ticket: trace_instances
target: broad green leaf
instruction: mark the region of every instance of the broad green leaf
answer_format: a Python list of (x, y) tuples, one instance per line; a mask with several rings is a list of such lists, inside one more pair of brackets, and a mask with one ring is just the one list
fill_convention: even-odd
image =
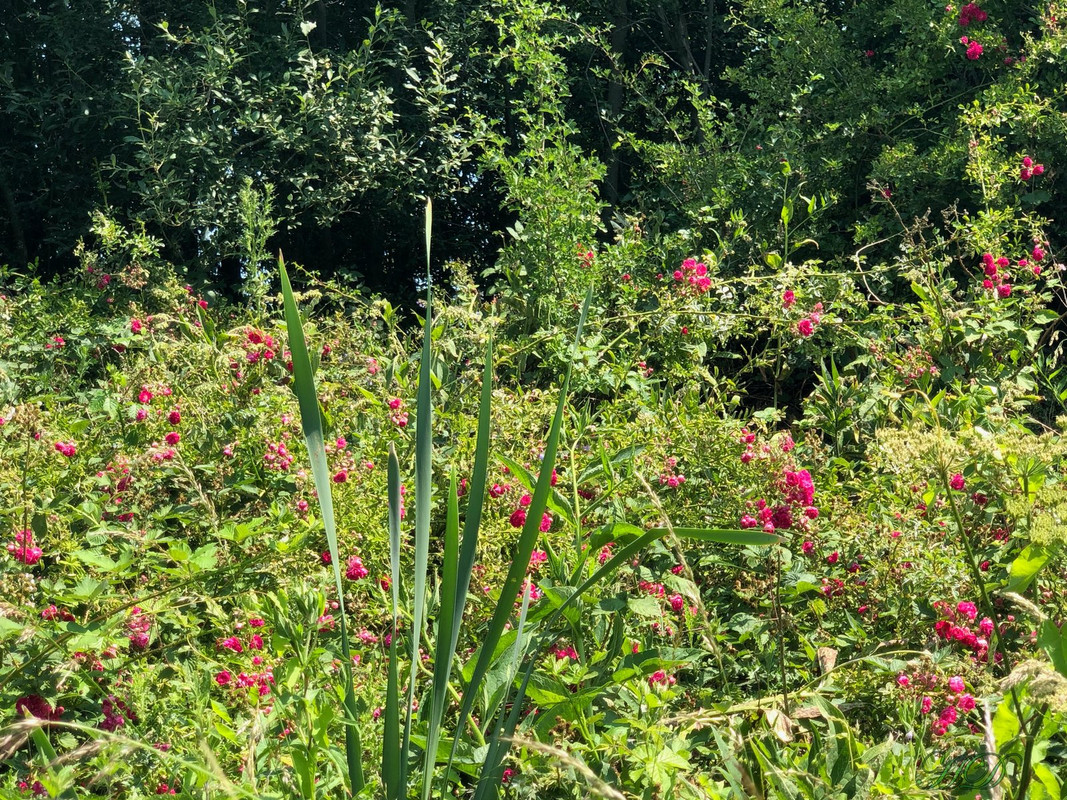
[(1029, 545), (1012, 561), (1007, 589), (1012, 592), (1020, 593), (1026, 590), (1036, 577), (1043, 566), (1048, 562), (1050, 555), (1041, 547), (1037, 545)]
[(1019, 719), (1010, 707), (1009, 699), (1005, 698), (998, 706), (993, 718), (993, 728), (994, 738), (999, 748), (1003, 748), (1018, 736), (1020, 729)]
[(1046, 620), (1042, 623), (1037, 640), (1038, 644), (1048, 655), (1054, 667), (1059, 674), (1067, 678), (1067, 625), (1062, 630), (1051, 620)]
[(643, 596), (630, 598), (627, 603), (629, 610), (640, 616), (651, 617), (659, 617), (663, 615), (663, 611), (659, 603), (656, 598), (648, 595), (641, 595)]
[(1051, 800), (1061, 800), (1061, 785), (1060, 781), (1046, 763), (1038, 763), (1033, 765), (1033, 769), (1034, 777), (1041, 783)]
[[(88, 550), (78, 550), (71, 553), (77, 558), (84, 563), (103, 571), (112, 571), (118, 566), (112, 559), (105, 555), (96, 551)], [(172, 555), (173, 560), (181, 560), (177, 558)]]

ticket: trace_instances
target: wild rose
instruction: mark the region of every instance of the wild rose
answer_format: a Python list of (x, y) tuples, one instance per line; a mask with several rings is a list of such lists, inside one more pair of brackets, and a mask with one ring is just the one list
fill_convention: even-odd
[(903, 688), (907, 688), (910, 684), (910, 679), (906, 674), (900, 673), (897, 678), (897, 684)]
[(684, 599), (680, 594), (675, 594), (668, 598), (673, 611), (680, 612), (684, 609), (685, 604)]
[(814, 546), (813, 542), (809, 541), (804, 541), (801, 548), (804, 555), (811, 555), (814, 551)]
[(71, 442), (56, 442), (54, 446), (56, 451), (68, 458), (73, 458), (76, 454), (77, 451), (75, 443)]
[(972, 22), (984, 22), (988, 17), (986, 12), (972, 2), (965, 5), (961, 8), (958, 20), (959, 24), (964, 27), (968, 26)]
[(966, 56), (968, 60), (978, 60), (983, 52), (983, 48), (981, 44), (976, 41), (972, 41), (967, 45)]
[(811, 320), (807, 318), (800, 320), (797, 324), (796, 329), (800, 336), (807, 338), (812, 337), (814, 330), (814, 326)]
[(335, 483), (341, 484), (346, 482), (348, 478), (348, 472), (343, 469), (335, 473), (332, 479)]
[(489, 495), (494, 498), (498, 498), (504, 495), (507, 491), (508, 487), (502, 485), (498, 483), (494, 483), (489, 490)]
[(553, 521), (552, 517), (549, 513), (545, 512), (542, 517), (539, 527), (539, 531), (543, 533), (547, 533), (551, 528)]
[(130, 325), (130, 329), (132, 333), (137, 334), (142, 331), (142, 324), (139, 319), (133, 318), (135, 319), (131, 319)]
[(348, 562), (347, 569), (345, 575), (348, 580), (358, 580), (367, 577), (369, 573), (363, 564), (360, 557), (356, 556), (352, 556)]
[(677, 679), (673, 676), (669, 676), (664, 670), (658, 670), (651, 675), (648, 679), (649, 685), (654, 688), (658, 685), (674, 685)]
[(926, 714), (930, 713), (932, 709), (933, 702), (931, 697), (927, 696), (923, 696), (921, 703), (921, 713)]
[(243, 645), (239, 639), (235, 636), (224, 639), (219, 643), (219, 647), (231, 650), (236, 653), (241, 653), (244, 649)]
[(962, 677), (958, 676), (954, 676), (949, 679), (947, 684), (950, 691), (957, 694), (962, 693), (965, 689), (965, 683)]
[(796, 300), (794, 292), (791, 290), (786, 290), (782, 296), (782, 304), (784, 309), (789, 309), (795, 304)]
[(957, 491), (962, 491), (965, 486), (965, 481), (961, 473), (955, 473), (950, 479), (949, 483), (951, 488)]
[(826, 558), (827, 564), (833, 565), (837, 563), (839, 559), (839, 551), (834, 551)]
[(14, 705), (17, 718), (22, 718), (29, 715), (38, 719), (53, 721), (58, 720), (65, 709), (61, 707), (54, 708), (42, 696), (34, 694), (18, 698)]
[(1012, 288), (1010, 284), (1002, 283), (997, 288), (997, 293), (1000, 298), (1003, 299), (1009, 298), (1012, 292)]
[(167, 444), (172, 446), (177, 445), (180, 441), (181, 437), (179, 433), (175, 431), (171, 431), (166, 434), (164, 438)]
[(509, 519), (510, 524), (515, 528), (521, 528), (525, 525), (527, 513), (525, 509), (520, 507), (515, 510), (511, 515)]
[(614, 543), (609, 543), (602, 547), (598, 555), (598, 563), (602, 565), (606, 563), (612, 556), (612, 548), (614, 547)]
[(181, 414), (178, 409), (174, 409), (168, 413), (168, 422), (172, 425), (178, 425), (181, 421)]
[(151, 403), (154, 396), (152, 392), (146, 386), (142, 386), (138, 396), (138, 402), (144, 405)]
[(15, 533), (15, 542), (7, 544), (7, 550), (15, 560), (27, 566), (32, 566), (38, 563), (43, 555), (42, 549), (34, 544), (32, 531), (27, 529)]

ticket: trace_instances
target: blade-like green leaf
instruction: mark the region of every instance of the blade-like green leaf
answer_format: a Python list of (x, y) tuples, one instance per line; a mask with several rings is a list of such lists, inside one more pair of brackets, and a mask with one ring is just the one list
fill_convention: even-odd
[(338, 600), (345, 689), (345, 707), (350, 723), (345, 725), (346, 755), (349, 771), (349, 785), (353, 794), (358, 793), (364, 785), (358, 727), (355, 723), (357, 714), (352, 675), (352, 664), (346, 624), (346, 619), (330, 479), (324, 444), (324, 434), (311, 363), (300, 318), (283, 260), (279, 254), (279, 263), (286, 323), (293, 369), (293, 388), (298, 400), (301, 420), (331, 557)]
[(1067, 626), (1060, 628), (1051, 620), (1044, 620), (1037, 641), (1039, 646), (1045, 650), (1057, 672), (1067, 678)]
[(477, 556), (477, 544), (484, 504), (487, 471), (488, 467), (491, 426), (491, 407), (493, 376), (493, 341), (490, 335), (483, 369), (482, 388), (473, 474), (471, 478), (467, 509), (464, 522), (462, 546), (457, 577), (457, 601), (454, 613), (453, 638), (451, 644), (451, 653), (455, 651), (458, 641), (458, 636), (473, 567)]
[[(484, 767), (476, 789), (474, 800), (478, 800), (490, 792), (495, 793), (495, 787), (499, 786), (502, 778), (501, 765), (508, 748), (501, 737), (506, 731), (510, 734), (507, 720), (504, 725), (496, 725), (489, 741), (489, 748)], [(512, 650), (507, 682), (507, 687), (512, 684), (522, 658), (524, 629), (526, 622), (532, 593), (528, 588), (523, 594), (515, 641)], [(500, 708), (507, 708), (507, 697), (509, 692), (505, 690), (500, 702)], [(527, 681), (524, 679), (522, 689), (525, 693)], [(511, 716), (516, 716), (516, 706), (512, 710)]]
[(400, 557), (401, 539), (400, 508), (401, 504), (399, 466), (394, 445), (390, 442), (388, 462), (388, 508), (390, 543), (392, 634), (390, 643), (384, 729), (382, 777), (385, 790), (386, 800), (400, 800), (406, 793), (401, 791), (401, 760), (406, 757), (401, 751), (399, 716), (399, 674), (397, 640), (397, 623), (399, 611)]
[[(471, 480), (466, 516), (464, 522), (462, 545), (457, 572), (456, 593), (457, 597), (453, 611), (452, 637), (447, 650), (450, 660), (454, 658), (473, 567), (476, 560), (478, 537), (484, 504), (491, 429), (491, 409), (493, 374), (493, 341), (490, 335), (487, 347), (482, 379), (482, 389), (479, 413), (474, 468)], [(461, 723), (449, 752), (448, 767), (444, 772), (442, 780), (447, 782), (460, 741)], [(442, 785), (442, 797), (447, 788)]]
[[(516, 549), (516, 553), (505, 579), (470, 681), (464, 692), (459, 718), (459, 731), (465, 726), (481, 684), (489, 667), (492, 654), (514, 609), (514, 602), (528, 568), (529, 560), (538, 536), (540, 524), (551, 488), (551, 474), (555, 461), (570, 382), (573, 359), (571, 360), (562, 385), (555, 415), (551, 426), (539, 476)], [(592, 297), (591, 286), (585, 299), (574, 342), (580, 342)], [(454, 741), (460, 739), (458, 731)]]
[(453, 640), (454, 612), (457, 599), (457, 578), (459, 554), (459, 516), (456, 474), (454, 466), (450, 478), (443, 554), (441, 572), (440, 605), (438, 614), (430, 713), (424, 760), (422, 800), (428, 800), (432, 786), (433, 769), (436, 761), (437, 749), (447, 694), (448, 683), (454, 654), (450, 648)]
[(406, 709), (406, 718), (403, 737), (401, 776), (406, 776), (412, 722), (413, 704), (419, 658), (419, 645), (422, 637), (425, 614), (427, 573), (430, 531), (430, 502), (432, 486), (432, 389), (431, 375), (432, 315), (432, 290), (430, 268), (430, 253), (432, 218), (432, 205), (427, 199), (425, 215), (427, 273), (426, 303), (417, 397), (415, 436), (415, 554), (413, 590), (413, 619), (410, 639), (411, 653), (411, 668)]

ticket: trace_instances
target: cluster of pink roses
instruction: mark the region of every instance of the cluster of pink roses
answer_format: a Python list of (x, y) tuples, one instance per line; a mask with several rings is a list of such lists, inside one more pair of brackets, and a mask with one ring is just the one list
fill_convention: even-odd
[(981, 56), (983, 52), (983, 47), (978, 41), (970, 39), (966, 36), (960, 37), (960, 43), (966, 46), (965, 56), (970, 60), (978, 60)]
[(975, 709), (976, 701), (972, 694), (966, 693), (966, 683), (961, 676), (952, 676), (946, 682), (947, 691), (939, 690), (941, 686), (941, 679), (934, 674), (920, 673), (912, 675), (902, 673), (897, 676), (897, 685), (906, 692), (921, 696), (920, 710), (923, 715), (931, 713), (935, 704), (934, 694), (938, 695), (941, 702), (945, 704), (932, 727), (932, 733), (939, 737), (945, 735), (950, 727), (959, 721), (961, 713), (965, 714)]
[[(1006, 271), (1011, 265), (1011, 260), (1004, 256), (996, 257), (989, 251), (982, 255), (984, 277), (982, 283), (983, 290), (995, 291), (998, 297), (1005, 299), (1011, 296), (1012, 292), (1011, 275)], [(1046, 253), (1040, 242), (1036, 240), (1029, 256), (1018, 259), (1015, 266), (1022, 270), (1029, 270), (1036, 278), (1042, 274), (1041, 262), (1045, 259)]]
[(7, 545), (7, 550), (15, 560), (27, 566), (33, 566), (40, 560), (43, 554), (42, 549), (34, 544), (32, 530), (24, 529), (15, 533), (15, 541)]
[(701, 295), (710, 290), (712, 284), (708, 274), (707, 266), (693, 258), (684, 259), (680, 269), (674, 271), (672, 277), (677, 284), (687, 287), (693, 294)]
[(989, 15), (976, 4), (972, 2), (961, 7), (958, 21), (961, 26), (966, 27), (972, 22), (985, 22)]
[[(808, 338), (813, 335), (815, 328), (820, 322), (823, 315), (823, 306), (822, 302), (817, 302), (809, 313), (796, 322), (795, 329), (796, 333), (804, 338)], [(791, 290), (785, 290), (782, 295), (782, 305), (783, 309), (789, 311), (796, 303), (796, 298), (795, 293)]]
[[(994, 630), (994, 622), (988, 617), (984, 617), (972, 629), (978, 614), (975, 603), (964, 601), (958, 602), (954, 608), (949, 602), (939, 601), (933, 605), (943, 616), (934, 626), (935, 632), (939, 638), (948, 642), (958, 642), (971, 650), (975, 659), (981, 663), (988, 660), (989, 638)], [(998, 652), (995, 659), (998, 663), (1001, 659), (1002, 654)]]
[(1030, 156), (1025, 156), (1022, 160), (1019, 176), (1022, 181), (1028, 181), (1035, 177), (1043, 175), (1045, 168), (1043, 164), (1035, 164)]
[(764, 532), (773, 533), (777, 530), (788, 530), (795, 526), (806, 531), (810, 520), (816, 519), (820, 513), (814, 505), (814, 486), (809, 470), (791, 470), (787, 468), (782, 471), (776, 485), (781, 495), (781, 502), (773, 506), (763, 498), (747, 502), (746, 506), (757, 514), (747, 513), (741, 517), (739, 524), (742, 529), (761, 527)]
[[(264, 660), (258, 651), (264, 650), (264, 639), (258, 631), (266, 625), (262, 618), (251, 618), (247, 625), (257, 631), (248, 636), (247, 650), (257, 653), (251, 659), (251, 664), (258, 671), (250, 672), (240, 671), (236, 677), (228, 670), (224, 669), (216, 673), (214, 677), (215, 681), (220, 687), (233, 686), (237, 688), (245, 688), (256, 687), (259, 697), (265, 697), (270, 693), (274, 680), (271, 666), (264, 666)], [(236, 634), (220, 641), (217, 647), (239, 654), (245, 653), (246, 648), (240, 637)], [(234, 627), (239, 631), (245, 626), (242, 622)]]

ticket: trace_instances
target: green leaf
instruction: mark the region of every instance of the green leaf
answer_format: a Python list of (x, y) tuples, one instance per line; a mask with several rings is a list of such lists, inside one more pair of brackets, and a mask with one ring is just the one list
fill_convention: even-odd
[(6, 617), (0, 616), (0, 642), (22, 632), (26, 629), (24, 625)]
[(1009, 701), (1006, 697), (998, 706), (993, 718), (993, 728), (994, 738), (999, 747), (1003, 748), (1005, 744), (1012, 741), (1018, 736), (1020, 729), (1019, 719), (1011, 709)]
[(388, 489), (391, 578), (392, 631), (389, 654), (384, 729), (382, 777), (387, 800), (398, 800), (401, 795), (401, 760), (407, 756), (401, 750), (399, 719), (399, 672), (397, 651), (399, 603), (401, 534), (399, 512), (401, 499), (400, 492), (399, 466), (394, 446), (390, 441), (389, 448), (387, 485)]
[(642, 596), (628, 599), (627, 604), (628, 608), (634, 613), (640, 616), (651, 617), (659, 617), (663, 615), (663, 611), (658, 601), (653, 597), (649, 595)]
[(301, 795), (306, 800), (313, 800), (315, 793), (314, 759), (309, 754), (306, 748), (300, 744), (294, 744), (289, 751), (297, 777)]
[(1036, 577), (1043, 566), (1048, 562), (1050, 555), (1040, 545), (1029, 545), (1012, 561), (1007, 590), (1013, 592), (1020, 593), (1026, 590)]
[(351, 653), (347, 633), (345, 606), (332, 497), (331, 481), (324, 446), (323, 421), (321, 417), (312, 367), (298, 310), (283, 260), (279, 253), (279, 265), (289, 346), (293, 368), (293, 388), (298, 400), (303, 431), (308, 451), (331, 558), (339, 609), (342, 656), (342, 672), (345, 689), (344, 705), (352, 724), (345, 724), (346, 754), (349, 770), (348, 781), (353, 794), (360, 792), (365, 784), (361, 762), (361, 749), (352, 674)]
[(111, 558), (98, 552), (90, 550), (78, 550), (71, 553), (77, 558), (84, 563), (103, 571), (112, 571), (118, 566)]
[(426, 590), (430, 535), (430, 502), (432, 487), (432, 384), (431, 376), (432, 356), (432, 289), (430, 265), (430, 250), (432, 219), (432, 205), (427, 199), (425, 216), (427, 284), (426, 306), (416, 403), (415, 449), (415, 547), (412, 626), (410, 639), (411, 663), (401, 754), (400, 787), (405, 786), (408, 766), (406, 755), (409, 751), (414, 699), (419, 659), (418, 651), (423, 634), (426, 603)]
[(428, 800), (432, 785), (433, 768), (436, 761), (440, 730), (447, 698), (447, 691), (454, 652), (452, 645), (455, 640), (453, 627), (456, 623), (455, 609), (458, 597), (457, 586), (459, 566), (459, 526), (458, 493), (455, 467), (453, 466), (450, 477), (441, 572), (440, 603), (438, 618), (430, 714), (424, 760), (423, 800)]
[(1033, 765), (1034, 777), (1040, 782), (1052, 800), (1061, 800), (1061, 785), (1059, 780), (1049, 767), (1044, 763), (1037, 763)]
[[(528, 511), (526, 521), (515, 549), (515, 554), (506, 576), (495, 608), (469, 685), (465, 690), (459, 717), (459, 726), (465, 726), (481, 682), (488, 670), (491, 653), (503, 632), (528, 567), (530, 557), (539, 534), (539, 526), (551, 489), (551, 473), (554, 466), (570, 384), (573, 360), (567, 368), (547, 442), (538, 479)], [(486, 769), (476, 791), (476, 798), (484, 792), (495, 792), (499, 784), (498, 769), (501, 756), (498, 749), (491, 747)], [(576, 331), (575, 348), (580, 344), (593, 293), (591, 285), (586, 296)], [(520, 707), (522, 688), (515, 705)], [(494, 776), (497, 783), (491, 786)]]
[(1062, 630), (1051, 620), (1045, 620), (1039, 630), (1037, 642), (1049, 657), (1054, 667), (1059, 674), (1067, 678), (1067, 625)]

